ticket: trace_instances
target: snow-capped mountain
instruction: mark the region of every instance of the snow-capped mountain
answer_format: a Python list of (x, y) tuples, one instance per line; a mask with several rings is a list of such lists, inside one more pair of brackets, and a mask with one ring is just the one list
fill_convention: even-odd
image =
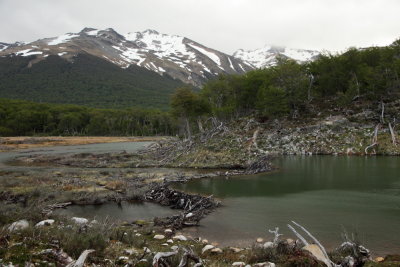
[(163, 34), (153, 30), (123, 34), (118, 33), (111, 28), (103, 30), (87, 28), (78, 33), (68, 33), (57, 37), (41, 39), (30, 43), (6, 44), (0, 42), (0, 56), (34, 56), (30, 65), (46, 59), (49, 55), (56, 55), (73, 62), (75, 56), (81, 53), (87, 53), (104, 59), (123, 68), (127, 68), (131, 65), (136, 65), (158, 73), (162, 76), (166, 74), (176, 79), (199, 86), (209, 79), (221, 73), (238, 74), (254, 69), (251, 65), (237, 58), (207, 47), (185, 37)]
[(295, 60), (300, 63), (302, 63), (313, 60), (320, 54), (320, 52), (312, 50), (297, 49), (275, 46), (269, 46), (267, 45), (262, 48), (253, 50), (246, 51), (242, 49), (237, 50), (233, 55), (234, 57), (242, 60), (249, 63), (255, 67), (260, 68), (269, 67), (275, 65), (277, 62), (278, 57), (289, 58)]

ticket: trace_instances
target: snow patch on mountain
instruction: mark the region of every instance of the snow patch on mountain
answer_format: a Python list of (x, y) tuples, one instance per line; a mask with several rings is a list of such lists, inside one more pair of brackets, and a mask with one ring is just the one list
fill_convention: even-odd
[(5, 45), (0, 44), (0, 51), (2, 51), (8, 48), (8, 47), (9, 46)]
[(59, 36), (53, 39), (52, 41), (48, 42), (49, 43), (47, 44), (52, 46), (60, 44), (65, 43), (71, 39), (77, 37), (79, 37), (79, 34), (67, 33), (67, 34)]
[(101, 30), (94, 29), (96, 30), (87, 31), (86, 34), (92, 36), (97, 36), (99, 31)]
[(39, 55), (44, 53), (40, 51), (32, 51), (32, 49), (25, 49), (27, 50), (22, 50), (15, 53), (16, 55), (21, 56), (25, 56), (23, 57), (34, 55)]
[(221, 66), (221, 61), (219, 57), (217, 55), (202, 48), (194, 45), (192, 44), (188, 44), (188, 45), (197, 50), (201, 53), (207, 56), (208, 57), (213, 61), (219, 66)]

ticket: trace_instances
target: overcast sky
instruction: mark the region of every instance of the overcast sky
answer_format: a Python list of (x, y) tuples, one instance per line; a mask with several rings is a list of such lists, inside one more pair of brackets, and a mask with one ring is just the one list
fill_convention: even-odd
[(289, 47), (335, 51), (342, 51), (351, 46), (361, 47), (375, 45), (388, 45), (400, 36), (400, 0), (0, 0), (0, 16), (1, 20), (0, 41), (6, 42), (23, 41), (32, 41), (40, 38), (57, 36), (67, 32), (78, 32), (85, 26), (102, 29), (110, 27), (121, 33), (140, 31), (147, 29), (154, 29), (163, 33), (180, 35), (227, 53), (231, 53), (240, 48), (248, 50), (262, 47), (266, 44), (284, 45)]

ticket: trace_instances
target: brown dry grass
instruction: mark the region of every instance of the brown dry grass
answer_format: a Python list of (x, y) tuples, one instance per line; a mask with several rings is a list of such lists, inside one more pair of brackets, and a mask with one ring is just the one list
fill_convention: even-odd
[(60, 145), (78, 145), (89, 144), (102, 143), (125, 142), (154, 141), (158, 141), (166, 137), (102, 137), (92, 136), (66, 137), (50, 136), (48, 137), (0, 137), (0, 151), (7, 151), (21, 149), (27, 149), (39, 147), (44, 147)]

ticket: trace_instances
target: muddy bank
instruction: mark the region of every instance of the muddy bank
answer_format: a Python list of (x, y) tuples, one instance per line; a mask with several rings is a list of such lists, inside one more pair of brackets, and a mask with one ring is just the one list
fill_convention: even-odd
[(116, 137), (84, 136), (75, 136), (71, 137), (53, 136), (49, 136), (47, 137), (0, 137), (0, 152), (17, 150), (20, 149), (30, 149), (40, 147), (47, 147), (63, 145), (79, 145), (90, 144), (103, 143), (126, 142), (137, 142), (158, 141), (168, 139), (172, 137), (156, 137), (158, 136), (150, 137)]

